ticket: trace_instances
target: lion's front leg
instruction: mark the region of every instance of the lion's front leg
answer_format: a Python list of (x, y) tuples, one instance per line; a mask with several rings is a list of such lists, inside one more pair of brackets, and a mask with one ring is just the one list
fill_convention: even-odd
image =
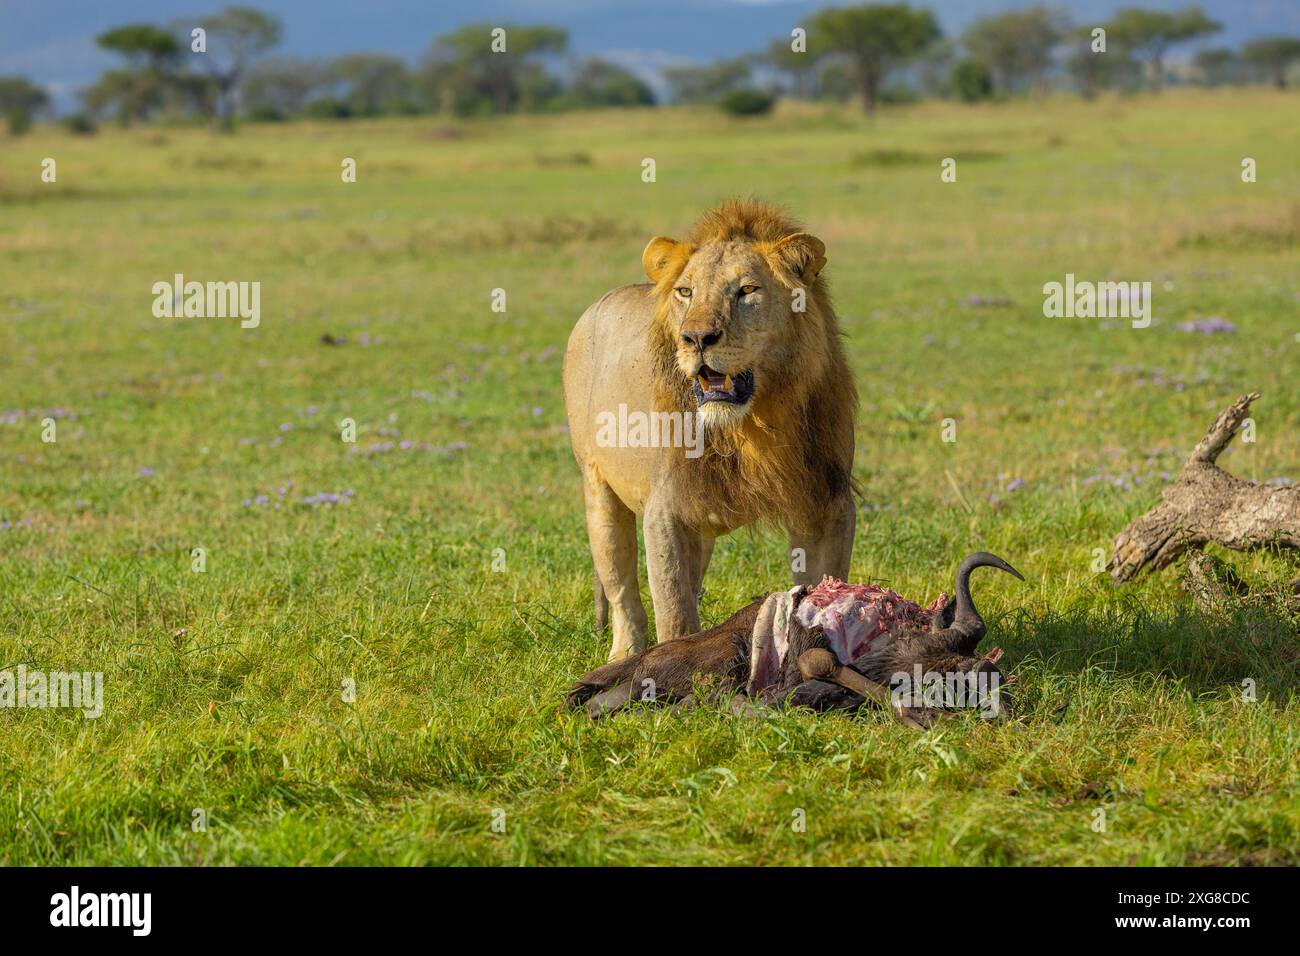
[(856, 511), (851, 497), (847, 495), (829, 511), (829, 518), (821, 530), (813, 534), (790, 534), (790, 543), (794, 584), (816, 586), (826, 574), (847, 581), (856, 523)]
[(600, 477), (596, 468), (589, 466), (584, 469), (584, 487), (588, 536), (595, 569), (598, 593), (596, 598), (598, 627), (602, 600), (606, 600), (612, 613), (613, 641), (608, 660), (617, 661), (646, 649), (647, 620), (637, 581), (637, 545), (635, 515)]
[(687, 527), (668, 507), (652, 496), (646, 506), (643, 523), (648, 576), (655, 615), (656, 637), (660, 642), (700, 631), (697, 594), (703, 567), (702, 535)]

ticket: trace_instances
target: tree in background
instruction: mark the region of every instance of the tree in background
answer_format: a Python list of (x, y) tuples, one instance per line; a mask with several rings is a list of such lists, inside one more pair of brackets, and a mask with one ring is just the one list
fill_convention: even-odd
[(1245, 65), (1237, 52), (1227, 48), (1210, 48), (1199, 51), (1193, 59), (1193, 65), (1201, 83), (1211, 86), (1239, 83), (1245, 72)]
[(771, 43), (767, 49), (759, 58), (787, 80), (787, 89), (791, 95), (797, 98), (811, 98), (816, 95), (818, 66), (817, 59), (811, 53), (794, 51), (790, 38), (778, 38)]
[(503, 112), (534, 107), (560, 92), (559, 83), (547, 73), (542, 62), (547, 57), (564, 53), (568, 42), (567, 31), (557, 27), (508, 25), (504, 26), (505, 52), (494, 52), (492, 48), (494, 24), (469, 24), (436, 39), (421, 70), (420, 83), (427, 97), (441, 109), (449, 109), (461, 114), (492, 111)]
[(405, 62), (390, 55), (361, 53), (343, 56), (333, 61), (328, 67), (327, 76), (338, 88), (337, 98), (345, 105), (349, 116), (371, 117), (386, 114), (413, 112), (415, 108), (411, 97), (411, 78)]
[(1094, 52), (1091, 47), (1092, 40), (1089, 27), (1073, 30), (1066, 39), (1068, 53), (1065, 58), (1064, 65), (1067, 72), (1074, 77), (1081, 95), (1086, 99), (1093, 99), (1102, 89), (1102, 65), (1099, 57), (1109, 54)]
[(939, 27), (930, 10), (916, 10), (905, 4), (869, 4), (860, 6), (825, 9), (815, 16), (810, 27), (810, 41), (820, 53), (841, 53), (849, 60), (856, 88), (867, 113), (874, 113), (880, 94), (882, 82), (891, 69), (914, 58), (942, 36)]
[(631, 72), (604, 60), (593, 58), (585, 61), (574, 75), (570, 84), (566, 104), (582, 108), (606, 107), (652, 106), (656, 102), (653, 90), (643, 81)]
[(181, 50), (179, 42), (171, 33), (148, 24), (132, 24), (113, 29), (100, 35), (96, 42), (102, 48), (118, 54), (126, 60), (126, 68), (106, 71), (96, 83), (81, 93), (86, 109), (96, 116), (112, 111), (124, 125), (135, 119), (144, 120), (162, 109), (174, 87)]
[[(230, 124), (238, 110), (254, 118), (375, 116), (432, 109), (464, 116), (527, 110), (652, 105), (655, 92), (637, 75), (600, 58), (584, 59), (557, 73), (555, 61), (567, 51), (567, 34), (560, 27), (471, 24), (436, 38), (420, 67), (413, 71), (399, 58), (379, 53), (348, 54), (325, 65), (291, 58), (265, 59), (262, 55), (281, 40), (281, 21), (249, 6), (227, 6), (215, 15), (162, 28), (142, 23), (123, 26), (100, 35), (98, 45), (125, 59), (82, 94), (89, 116), (112, 112), (124, 123), (177, 114), (199, 115)], [(901, 2), (825, 8), (809, 22), (808, 53), (796, 52), (787, 36), (774, 40), (763, 53), (664, 71), (674, 101), (721, 103), (740, 116), (769, 110), (777, 90), (844, 101), (857, 96), (869, 114), (879, 104), (942, 94), (972, 101), (1046, 86), (1057, 48), (1065, 44), (1063, 63), (1086, 98), (1106, 88), (1139, 89), (1145, 64), (1151, 88), (1160, 89), (1170, 48), (1220, 29), (1198, 6), (1168, 12), (1131, 7), (1119, 10), (1106, 25), (1106, 51), (1094, 50), (1093, 26), (1070, 28), (1060, 10), (1041, 2), (1035, 6), (981, 18), (964, 31), (960, 46), (944, 39), (932, 12)], [(1200, 51), (1190, 75), (1205, 84), (1246, 82), (1251, 68), (1281, 89), (1300, 60), (1300, 37), (1272, 37), (1249, 43), (1241, 54), (1225, 49)], [(0, 110), (9, 116), (11, 130), (23, 130), (48, 102), (12, 79), (0, 86)], [(207, 32), (202, 53), (190, 46), (195, 22)], [(757, 90), (750, 77), (761, 63), (766, 90)], [(886, 86), (895, 70), (903, 85)], [(774, 72), (784, 79), (765, 83)]]
[(748, 85), (752, 71), (750, 60), (742, 57), (698, 66), (673, 67), (665, 70), (664, 75), (669, 85), (673, 101), (680, 103), (716, 103), (729, 93)]
[(1064, 61), (1066, 71), (1073, 76), (1080, 92), (1087, 99), (1092, 99), (1102, 90), (1108, 88), (1135, 89), (1140, 85), (1141, 66), (1124, 44), (1109, 38), (1105, 53), (1093, 50), (1092, 26), (1083, 26), (1068, 31), (1065, 40), (1069, 52)]
[(99, 36), (96, 41), (100, 47), (119, 54), (125, 58), (130, 69), (141, 71), (148, 70), (164, 73), (174, 70), (181, 50), (180, 42), (168, 32), (148, 24), (132, 24), (109, 30)]
[(1108, 37), (1147, 61), (1150, 89), (1157, 92), (1163, 87), (1165, 55), (1171, 47), (1219, 31), (1222, 25), (1209, 18), (1199, 6), (1193, 6), (1173, 13), (1132, 7), (1119, 10), (1105, 26)]
[(750, 88), (739, 88), (724, 95), (719, 102), (720, 109), (731, 115), (741, 117), (764, 115), (771, 112), (777, 98), (774, 93)]
[(5, 118), (10, 135), (20, 135), (29, 129), (35, 116), (48, 107), (50, 99), (45, 89), (20, 76), (0, 76), (0, 112)]
[(519, 71), (518, 84), (518, 110), (525, 112), (554, 108), (565, 94), (565, 88), (563, 82), (540, 62), (531, 62), (524, 65)]
[(922, 94), (927, 97), (940, 97), (949, 95), (951, 91), (950, 83), (954, 69), (963, 57), (955, 43), (945, 38), (941, 38), (925, 48), (918, 56), (913, 67), (908, 72), (914, 72), (916, 82)]
[(973, 58), (987, 64), (992, 74), (996, 92), (1005, 95), (1012, 93), (1027, 81), (1036, 93), (1044, 92), (1047, 72), (1052, 63), (1054, 50), (1066, 36), (1068, 25), (1063, 14), (1040, 5), (1029, 9), (1012, 11), (976, 20), (963, 34), (963, 43)]
[(949, 92), (964, 102), (976, 102), (993, 98), (995, 86), (992, 74), (987, 65), (981, 60), (965, 59), (956, 64), (951, 71), (948, 83)]
[(445, 44), (435, 40), (416, 69), (413, 78), (416, 92), (425, 107), (435, 113), (466, 115), (492, 112), (492, 103), (490, 97), (476, 89), (469, 65), (460, 58)]
[(251, 67), (244, 77), (241, 92), (241, 99), (246, 112), (250, 117), (260, 120), (282, 120), (302, 113), (308, 102), (324, 88), (328, 81), (326, 69), (316, 62), (283, 57), (266, 60)]
[(1245, 46), (1242, 52), (1243, 59), (1261, 70), (1279, 90), (1287, 86), (1287, 74), (1292, 65), (1300, 60), (1300, 38), (1292, 37), (1272, 37), (1254, 41)]
[(819, 58), (817, 85), (819, 98), (839, 103), (846, 103), (858, 95), (855, 78), (844, 56), (833, 55)]
[(256, 58), (279, 43), (282, 37), (282, 23), (277, 17), (246, 6), (227, 6), (217, 14), (198, 20), (197, 25), (206, 31), (207, 49), (205, 53), (193, 53), (216, 86), (217, 113), (228, 128), (232, 124), (243, 78)]

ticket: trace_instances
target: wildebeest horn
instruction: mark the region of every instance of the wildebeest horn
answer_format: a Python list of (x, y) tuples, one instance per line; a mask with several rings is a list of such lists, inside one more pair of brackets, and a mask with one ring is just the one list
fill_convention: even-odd
[(969, 579), (971, 572), (978, 567), (995, 567), (1008, 573), (1023, 581), (1023, 575), (1001, 558), (987, 552), (974, 552), (963, 560), (956, 573), (956, 604), (952, 627), (967, 637), (973, 639), (972, 647), (982, 638), (986, 630), (986, 625), (976, 609), (970, 594)]

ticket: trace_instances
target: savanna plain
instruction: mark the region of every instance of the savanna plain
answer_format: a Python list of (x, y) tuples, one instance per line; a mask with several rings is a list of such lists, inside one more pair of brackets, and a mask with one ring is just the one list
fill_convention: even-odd
[[(242, 126), (233, 136), (196, 128), (111, 129), (84, 138), (50, 127), (0, 142), (0, 669), (103, 671), (103, 716), (62, 709), (0, 709), (0, 862), (11, 864), (1283, 864), (1300, 862), (1300, 641), (1295, 620), (1254, 604), (1197, 612), (1170, 569), (1117, 589), (1097, 567), (1126, 521), (1150, 507), (1220, 408), (1258, 388), (1255, 442), (1236, 441), (1220, 463), (1243, 479), (1300, 481), (1300, 100), (1281, 91), (1168, 91), (1158, 96), (892, 107), (869, 119), (852, 107), (781, 105), (772, 116), (744, 121), (689, 107), (457, 122), (435, 118)], [(679, 717), (652, 710), (597, 722), (558, 709), (568, 682), (605, 659), (609, 636), (595, 633), (579, 476), (569, 449), (559, 388), (563, 345), (578, 314), (608, 288), (639, 280), (641, 247), (655, 234), (682, 235), (698, 212), (733, 193), (781, 202), (827, 244), (828, 275), (860, 394), (855, 474), (863, 489), (851, 576), (929, 602), (968, 550), (996, 551), (1028, 576), (977, 575), (975, 596), (1017, 682), (1016, 720), (998, 724), (963, 715), (918, 734), (874, 712), (855, 719), (790, 711), (747, 720), (710, 707)], [(706, 625), (789, 580), (783, 537), (761, 529), (719, 541), (702, 600)], [(261, 282), (260, 325), (244, 330), (238, 319), (154, 317), (152, 285), (180, 273), (188, 280)], [(1153, 322), (1043, 316), (1043, 285), (1066, 278), (1152, 282)], [(1222, 555), (1260, 585), (1297, 576), (1286, 556)], [(57, 182), (40, 181), (44, 158), (57, 160)], [(957, 181), (941, 182), (942, 159), (956, 159)], [(343, 159), (357, 160), (357, 182), (341, 181)], [(1242, 159), (1256, 160), (1257, 182), (1242, 182)]]

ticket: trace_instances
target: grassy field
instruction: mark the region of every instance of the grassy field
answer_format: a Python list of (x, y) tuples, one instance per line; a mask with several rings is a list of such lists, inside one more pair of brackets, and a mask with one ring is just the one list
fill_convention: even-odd
[[(0, 863), (299, 864), (1272, 864), (1300, 862), (1300, 643), (1294, 622), (1248, 607), (1207, 619), (1190, 608), (1171, 570), (1118, 590), (1093, 569), (1094, 552), (1151, 503), (1220, 408), (1256, 388), (1257, 443), (1237, 443), (1221, 463), (1242, 478), (1300, 480), (1300, 136), (1296, 96), (1258, 90), (972, 107), (927, 104), (866, 119), (851, 109), (794, 109), (749, 122), (681, 109), (452, 124), (438, 119), (247, 127), (231, 138), (191, 129), (105, 130), (91, 139), (46, 129), (0, 143), (0, 668), (103, 671), (105, 713), (0, 708)], [(567, 682), (604, 659), (609, 637), (593, 633), (580, 485), (563, 426), (559, 360), (573, 320), (608, 287), (638, 280), (641, 247), (656, 233), (681, 235), (701, 209), (736, 191), (783, 202), (821, 238), (861, 397), (856, 474), (865, 489), (851, 575), (929, 600), (969, 549), (998, 551), (1029, 577), (977, 576), (977, 598), (1021, 683), (1020, 722), (996, 726), (963, 717), (920, 735), (880, 717), (629, 715), (598, 724), (557, 712)], [(783, 540), (763, 531), (720, 541), (706, 585), (706, 623), (787, 580)], [(1144, 330), (1120, 321), (1044, 318), (1042, 285), (1066, 277), (1152, 281), (1156, 320)], [(151, 285), (173, 277), (261, 282), (261, 320), (154, 318)], [(1282, 581), (1297, 571), (1275, 556), (1229, 557), (1254, 582)], [(1237, 331), (1204, 335), (1177, 326), (1216, 316)], [(940, 182), (941, 158), (958, 159), (957, 183)], [(40, 182), (42, 158), (57, 160), (57, 183)], [(358, 182), (340, 182), (343, 158), (357, 159)], [(1241, 182), (1242, 158), (1257, 160), (1258, 182)], [(356, 444), (340, 441), (342, 418), (357, 421)], [(941, 442), (942, 419), (957, 420), (957, 442)], [(657, 182), (641, 181), (643, 158), (656, 160)]]

